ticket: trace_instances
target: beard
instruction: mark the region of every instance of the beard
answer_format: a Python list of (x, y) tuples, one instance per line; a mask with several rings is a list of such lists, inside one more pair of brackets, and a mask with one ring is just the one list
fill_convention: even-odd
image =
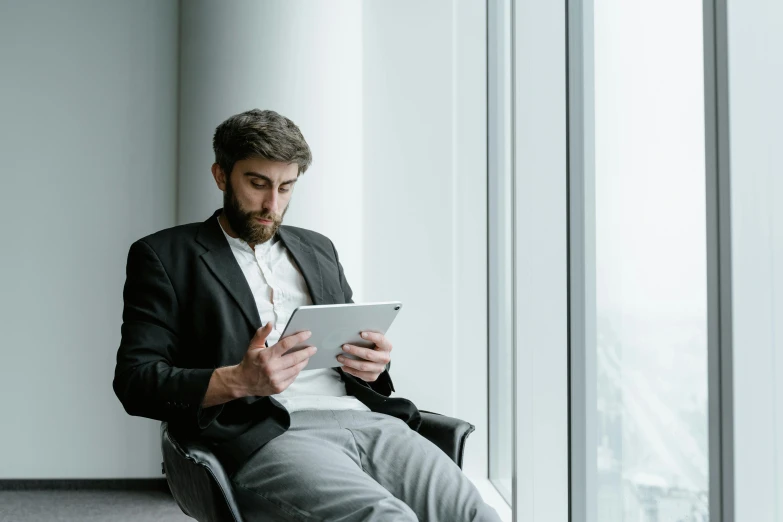
[[(224, 206), (223, 211), (229, 224), (235, 233), (243, 240), (247, 243), (253, 245), (265, 243), (276, 234), (288, 209), (288, 205), (280, 217), (274, 215), (263, 211), (257, 212), (247, 211), (243, 208), (237, 198), (230, 181), (226, 185), (226, 190), (224, 194)], [(263, 219), (272, 221), (271, 225), (261, 223), (256, 219)]]

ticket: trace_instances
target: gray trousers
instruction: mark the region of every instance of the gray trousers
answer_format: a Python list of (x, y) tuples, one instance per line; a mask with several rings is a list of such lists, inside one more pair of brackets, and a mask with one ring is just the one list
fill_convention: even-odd
[(290, 430), (266, 444), (231, 476), (236, 498), (245, 522), (268, 521), (394, 521), (421, 520), (451, 522), (468, 521), (500, 521), (497, 513), (482, 500), (477, 490), (452, 460), (436, 446), (396, 418), (380, 413), (353, 411), (311, 410), (292, 413)]

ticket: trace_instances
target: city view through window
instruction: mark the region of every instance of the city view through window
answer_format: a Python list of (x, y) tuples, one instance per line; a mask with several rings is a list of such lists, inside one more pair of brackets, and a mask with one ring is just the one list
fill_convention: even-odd
[(628, 2), (624, 0), (594, 0), (595, 141), (596, 291), (596, 396), (597, 520), (601, 522), (707, 522), (708, 516), (707, 321), (702, 2), (694, 0), (664, 0), (657, 2)]

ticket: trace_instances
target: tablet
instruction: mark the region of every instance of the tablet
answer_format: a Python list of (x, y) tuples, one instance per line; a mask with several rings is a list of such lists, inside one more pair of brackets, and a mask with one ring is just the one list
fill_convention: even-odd
[(347, 353), (342, 350), (342, 344), (351, 344), (372, 349), (374, 343), (360, 337), (360, 332), (369, 331), (385, 334), (401, 308), (402, 303), (397, 301), (390, 302), (333, 304), (327, 305), (311, 305), (297, 307), (291, 316), (280, 338), (283, 338), (309, 329), (312, 336), (288, 350), (286, 354), (300, 350), (308, 346), (315, 346), (318, 350), (310, 359), (304, 370), (322, 369), (342, 366), (336, 358), (340, 354), (356, 359), (353, 355)]

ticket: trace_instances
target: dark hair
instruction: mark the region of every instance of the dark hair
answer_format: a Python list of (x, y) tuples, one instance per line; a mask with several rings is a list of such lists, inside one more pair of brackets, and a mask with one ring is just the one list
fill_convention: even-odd
[(298, 164), (300, 175), (304, 173), (312, 162), (311, 151), (300, 130), (291, 120), (271, 110), (254, 109), (230, 117), (216, 128), (213, 138), (213, 147), (215, 154), (215, 161), (228, 177), (232, 172), (235, 162), (252, 157), (262, 157), (270, 160)]

